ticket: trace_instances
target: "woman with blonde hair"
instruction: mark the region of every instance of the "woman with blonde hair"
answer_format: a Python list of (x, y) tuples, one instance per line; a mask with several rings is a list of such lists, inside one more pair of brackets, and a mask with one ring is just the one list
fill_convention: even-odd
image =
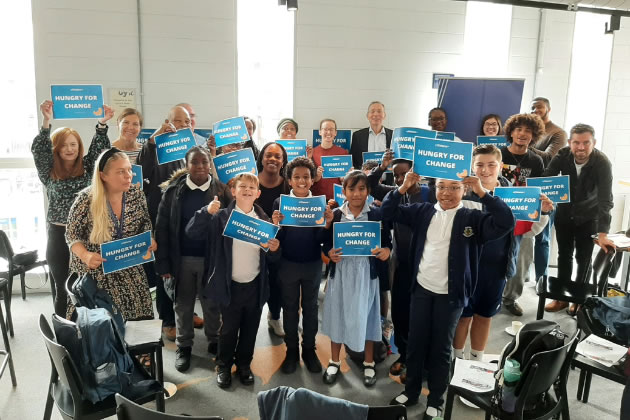
[(70, 208), (78, 193), (90, 184), (95, 161), (102, 150), (110, 147), (110, 141), (107, 135), (108, 127), (106, 123), (113, 115), (113, 109), (104, 105), (104, 117), (98, 121), (95, 134), (90, 145), (88, 152), (84, 157), (83, 143), (78, 132), (70, 127), (60, 127), (51, 134), (52, 106), (52, 101), (46, 100), (40, 106), (43, 120), (40, 132), (33, 141), (31, 148), (39, 178), (46, 189), (48, 201), (47, 220), (47, 244), (46, 257), (52, 278), (51, 285), (53, 291), (55, 314), (65, 317), (67, 305), (67, 296), (65, 288), (65, 282), (68, 275), (69, 251), (65, 241), (66, 225)]
[[(71, 251), (70, 270), (79, 273), (89, 273), (96, 280), (98, 287), (108, 292), (126, 320), (153, 319), (153, 308), (146, 275), (142, 266), (135, 266), (104, 275), (100, 266), (105, 261), (100, 254), (100, 244), (133, 236), (151, 230), (151, 223), (144, 194), (137, 185), (132, 185), (131, 165), (126, 154), (115, 148), (111, 148), (100, 155), (97, 161), (91, 186), (80, 192), (70, 210), (66, 235), (66, 240)], [(156, 251), (157, 245), (153, 239), (149, 250)]]
[(117, 123), (119, 131), (119, 138), (113, 142), (112, 146), (120, 150), (126, 154), (132, 164), (136, 164), (137, 158), (139, 153), (142, 148), (141, 144), (137, 142), (137, 138), (143, 126), (143, 118), (141, 113), (137, 110), (133, 108), (125, 108), (117, 118)]

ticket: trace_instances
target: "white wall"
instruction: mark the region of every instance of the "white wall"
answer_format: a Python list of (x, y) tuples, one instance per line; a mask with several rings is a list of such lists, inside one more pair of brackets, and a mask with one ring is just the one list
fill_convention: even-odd
[[(145, 127), (154, 128), (163, 120), (171, 106), (178, 102), (190, 102), (197, 110), (199, 127), (207, 127), (217, 120), (234, 115), (237, 109), (236, 58), (236, 17), (235, 0), (211, 0), (205, 1), (181, 0), (176, 3), (164, 0), (140, 0), (141, 19), (142, 63), (145, 83), (140, 87), (140, 64), (138, 42), (138, 25), (137, 2), (128, 0), (110, 0), (105, 2), (73, 0), (48, 1), (44, 0), (32, 0), (34, 36), (36, 89), (38, 102), (50, 97), (49, 84), (94, 83), (103, 85), (107, 102), (107, 88), (133, 87), (144, 96)], [(74, 120), (71, 124), (80, 131), (85, 142), (89, 143), (95, 122)], [(115, 139), (117, 131), (110, 122), (110, 138)], [(59, 126), (65, 123), (60, 121), (54, 125)]]

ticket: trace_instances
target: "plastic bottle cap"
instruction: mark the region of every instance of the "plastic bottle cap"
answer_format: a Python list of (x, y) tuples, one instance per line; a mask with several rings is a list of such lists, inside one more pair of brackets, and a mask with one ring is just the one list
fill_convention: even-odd
[(521, 378), (520, 364), (518, 361), (511, 359), (507, 359), (504, 366), (504, 380), (507, 382), (517, 382)]

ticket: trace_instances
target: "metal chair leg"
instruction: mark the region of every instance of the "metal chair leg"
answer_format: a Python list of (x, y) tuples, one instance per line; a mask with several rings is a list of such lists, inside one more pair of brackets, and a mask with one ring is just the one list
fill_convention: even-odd
[(26, 295), (25, 278), (25, 273), (21, 273), (20, 276), (21, 288), (22, 300), (24, 300), (26, 299)]
[(10, 298), (8, 290), (8, 286), (4, 289), (3, 294), (5, 303), (6, 313), (7, 313), (6, 320), (6, 326), (8, 330), (11, 337), (14, 337), (14, 331), (13, 327), (11, 311), (10, 304)]
[(11, 353), (9, 339), (8, 340), (7, 330), (4, 319), (1, 306), (0, 308), (0, 322), (2, 333), (5, 349), (4, 351), (0, 351), (0, 354), (5, 353), (6, 358), (0, 366), (0, 377), (5, 370), (7, 363), (9, 368), (10, 373), (13, 387), (17, 387), (17, 382), (15, 372), (12, 355)]

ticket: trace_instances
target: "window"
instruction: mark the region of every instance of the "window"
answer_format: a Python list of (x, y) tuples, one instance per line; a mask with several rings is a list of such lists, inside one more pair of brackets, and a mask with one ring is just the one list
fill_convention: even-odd
[(506, 77), (511, 31), (512, 6), (508, 5), (474, 2), (467, 2), (464, 37), (463, 76), (478, 77)]
[(293, 116), (294, 23), (294, 12), (288, 12), (286, 7), (280, 7), (276, 1), (246, 0), (237, 0), (238, 88), (239, 115), (248, 115), (256, 121), (257, 127), (254, 140), (259, 146), (278, 137), (276, 126), (280, 119)]
[[(604, 24), (609, 21), (609, 16), (582, 12), (578, 12), (575, 20), (573, 46), (566, 116), (564, 125), (567, 132), (577, 123), (585, 123), (594, 127), (597, 139), (601, 139), (603, 134), (612, 50), (613, 36), (604, 33)], [(597, 142), (596, 146), (601, 148), (601, 142)]]

